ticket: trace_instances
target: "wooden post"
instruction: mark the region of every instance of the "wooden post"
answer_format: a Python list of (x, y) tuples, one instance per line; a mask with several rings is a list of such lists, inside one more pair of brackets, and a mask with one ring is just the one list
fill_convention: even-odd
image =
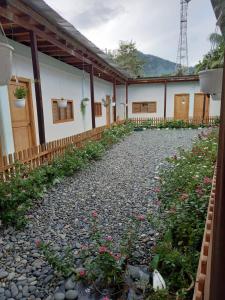
[(95, 109), (94, 105), (95, 101), (94, 90), (94, 69), (92, 64), (90, 67), (90, 89), (91, 101), (91, 105), (92, 121), (92, 128), (94, 129), (96, 127), (95, 120)]
[(44, 145), (45, 141), (45, 128), (44, 119), (43, 108), (42, 93), (41, 86), (40, 69), (39, 65), (38, 52), (36, 34), (32, 31), (30, 32), (31, 52), (32, 58), (33, 70), (35, 89), (36, 97), (37, 115), (38, 121), (39, 139), (39, 143)]
[(220, 124), (219, 138), (218, 159), (217, 165), (216, 186), (216, 193), (215, 210), (213, 232), (212, 261), (211, 266), (210, 298), (210, 300), (225, 299), (225, 286), (224, 282), (225, 276), (225, 66), (224, 64), (223, 73), (223, 84), (221, 101)]
[(113, 106), (113, 121), (116, 122), (116, 79), (114, 79), (113, 86), (113, 101), (115, 104), (115, 106)]
[(128, 119), (128, 84), (127, 81), (125, 86), (126, 90), (126, 107), (125, 105), (126, 111), (126, 119)]
[(164, 88), (164, 119), (166, 119), (167, 104), (167, 82), (165, 79)]

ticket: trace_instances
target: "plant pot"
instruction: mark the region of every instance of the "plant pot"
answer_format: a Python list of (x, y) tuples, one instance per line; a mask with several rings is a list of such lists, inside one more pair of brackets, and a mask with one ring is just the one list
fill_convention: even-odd
[(18, 108), (24, 108), (26, 103), (26, 99), (24, 98), (20, 99), (16, 99), (15, 102), (15, 106)]
[(9, 45), (5, 43), (0, 43), (0, 85), (7, 85), (12, 76), (12, 55), (14, 48)]
[(61, 108), (66, 108), (67, 106), (67, 100), (65, 99), (62, 99), (58, 100), (58, 107)]
[(88, 101), (83, 101), (83, 104), (85, 107), (88, 106)]
[(213, 100), (221, 100), (222, 84), (223, 73), (223, 69), (221, 68), (217, 69), (206, 70), (199, 72), (200, 86), (201, 91), (206, 94), (210, 94), (211, 95)]

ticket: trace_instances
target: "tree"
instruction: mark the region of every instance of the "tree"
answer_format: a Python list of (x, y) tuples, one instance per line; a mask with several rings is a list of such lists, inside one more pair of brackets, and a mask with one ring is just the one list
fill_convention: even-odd
[(125, 70), (133, 76), (137, 77), (142, 75), (143, 74), (144, 60), (140, 59), (138, 51), (136, 47), (136, 43), (132, 41), (128, 42), (129, 41), (120, 41), (119, 45), (119, 49), (115, 51), (109, 51), (108, 55), (109, 54), (121, 68)]

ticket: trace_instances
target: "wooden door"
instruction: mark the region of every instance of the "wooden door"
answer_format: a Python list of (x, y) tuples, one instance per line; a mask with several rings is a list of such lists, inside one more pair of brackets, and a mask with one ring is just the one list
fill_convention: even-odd
[(111, 112), (111, 108), (110, 110), (111, 105), (110, 101), (110, 97), (108, 94), (106, 97), (106, 126), (109, 127), (111, 126), (111, 116), (110, 118)]
[(177, 94), (176, 96), (175, 94), (174, 109), (174, 118), (177, 120), (188, 120), (189, 118), (189, 94)]
[(204, 119), (205, 121), (208, 119), (209, 115), (209, 110), (210, 98), (207, 94), (197, 93), (194, 98), (194, 110), (193, 119), (199, 122), (202, 122)]
[[(11, 116), (13, 134), (14, 142), (14, 147), (16, 152), (19, 151), (24, 150), (36, 145), (35, 131), (34, 124), (33, 110), (31, 94), (31, 87), (29, 81), (24, 80), (20, 80), (18, 84), (14, 81), (11, 81), (8, 88), (9, 90), (9, 97)], [(27, 91), (26, 104), (24, 108), (17, 108), (15, 105), (15, 99), (14, 92), (18, 86), (24, 87)]]

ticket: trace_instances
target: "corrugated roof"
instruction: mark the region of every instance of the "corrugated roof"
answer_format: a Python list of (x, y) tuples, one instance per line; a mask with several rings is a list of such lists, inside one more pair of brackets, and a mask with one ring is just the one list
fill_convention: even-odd
[(89, 40), (83, 35), (70, 23), (66, 20), (60, 15), (44, 1), (42, 0), (23, 0), (21, 1), (30, 7), (39, 14), (45, 18), (51, 23), (59, 29), (62, 33), (66, 34), (81, 44), (90, 51), (96, 55), (103, 60), (113, 68), (118, 70), (121, 73), (128, 78), (133, 77), (129, 73), (122, 69), (106, 54), (101, 50), (93, 43)]

